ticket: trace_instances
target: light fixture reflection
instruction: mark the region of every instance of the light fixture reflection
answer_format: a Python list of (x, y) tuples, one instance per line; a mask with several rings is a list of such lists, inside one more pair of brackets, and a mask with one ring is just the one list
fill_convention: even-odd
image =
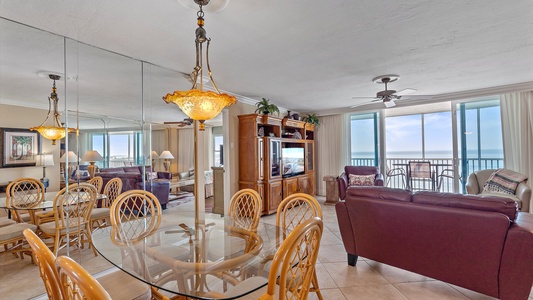
[[(40, 126), (29, 128), (33, 131), (38, 131), (43, 137), (47, 139), (52, 140), (52, 145), (56, 145), (56, 141), (65, 137), (67, 132), (76, 132), (76, 129), (72, 128), (66, 128), (61, 124), (60, 119), (60, 115), (58, 112), (58, 101), (59, 99), (56, 92), (56, 80), (60, 79), (59, 75), (50, 74), (49, 78), (53, 80), (52, 94), (48, 97), (49, 103), (49, 110), (46, 118)], [(50, 118), (52, 102), (53, 102), (54, 112), (54, 118), (53, 116), (52, 126), (43, 126)]]

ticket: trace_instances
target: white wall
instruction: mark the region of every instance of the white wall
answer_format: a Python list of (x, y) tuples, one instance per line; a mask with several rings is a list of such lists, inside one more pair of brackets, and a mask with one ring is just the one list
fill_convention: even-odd
[[(29, 129), (30, 127), (39, 126), (46, 117), (47, 110), (36, 109), (0, 104), (0, 127)], [(41, 137), (42, 149), (42, 153), (54, 154), (54, 167), (46, 167), (46, 174), (50, 181), (50, 185), (47, 191), (58, 191), (60, 186), (60, 165), (59, 161), (60, 157), (60, 143), (58, 140), (56, 145), (52, 145), (52, 141), (45, 139)], [(37, 178), (38, 179), (42, 178), (42, 167), (19, 167), (17, 168), (0, 168), (0, 182), (6, 182), (23, 177)]]

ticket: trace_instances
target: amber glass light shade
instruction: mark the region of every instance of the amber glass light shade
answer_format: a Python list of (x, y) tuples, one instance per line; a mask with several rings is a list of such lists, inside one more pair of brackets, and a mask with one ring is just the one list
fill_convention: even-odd
[[(66, 135), (66, 129), (65, 127), (45, 126), (37, 126), (39, 127), (34, 127), (30, 128), (30, 130), (39, 132), (43, 137), (47, 139), (52, 140), (52, 145), (56, 145), (56, 140), (63, 139)], [(72, 128), (68, 128), (68, 132), (75, 132), (76, 130)]]
[(227, 94), (210, 91), (205, 91), (194, 89), (186, 91), (176, 91), (172, 94), (168, 94), (163, 98), (166, 103), (173, 103), (179, 106), (180, 109), (191, 119), (200, 121), (200, 130), (205, 130), (204, 121), (215, 117), (226, 107), (235, 103), (236, 103), (236, 97)]

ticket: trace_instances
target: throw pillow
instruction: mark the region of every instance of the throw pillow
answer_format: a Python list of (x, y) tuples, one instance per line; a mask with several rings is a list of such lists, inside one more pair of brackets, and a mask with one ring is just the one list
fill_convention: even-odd
[(349, 185), (352, 186), (374, 186), (375, 175), (371, 174), (372, 175), (359, 175), (349, 174)]
[(157, 173), (158, 172), (146, 172), (146, 176), (147, 176), (146, 180), (154, 180), (158, 178)]
[(496, 193), (505, 194), (509, 194), (514, 195), (516, 191), (517, 185), (528, 178), (526, 176), (508, 169), (498, 169), (491, 174), (489, 178), (484, 185), (482, 193), (489, 193), (493, 194)]

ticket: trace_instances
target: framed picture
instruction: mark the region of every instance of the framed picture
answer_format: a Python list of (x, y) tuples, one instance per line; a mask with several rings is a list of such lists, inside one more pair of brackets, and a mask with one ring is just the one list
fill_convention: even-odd
[(35, 166), (36, 164), (36, 155), (41, 152), (41, 146), (40, 135), (38, 132), (34, 132), (27, 129), (5, 128), (0, 128), (0, 134), (1, 168)]

